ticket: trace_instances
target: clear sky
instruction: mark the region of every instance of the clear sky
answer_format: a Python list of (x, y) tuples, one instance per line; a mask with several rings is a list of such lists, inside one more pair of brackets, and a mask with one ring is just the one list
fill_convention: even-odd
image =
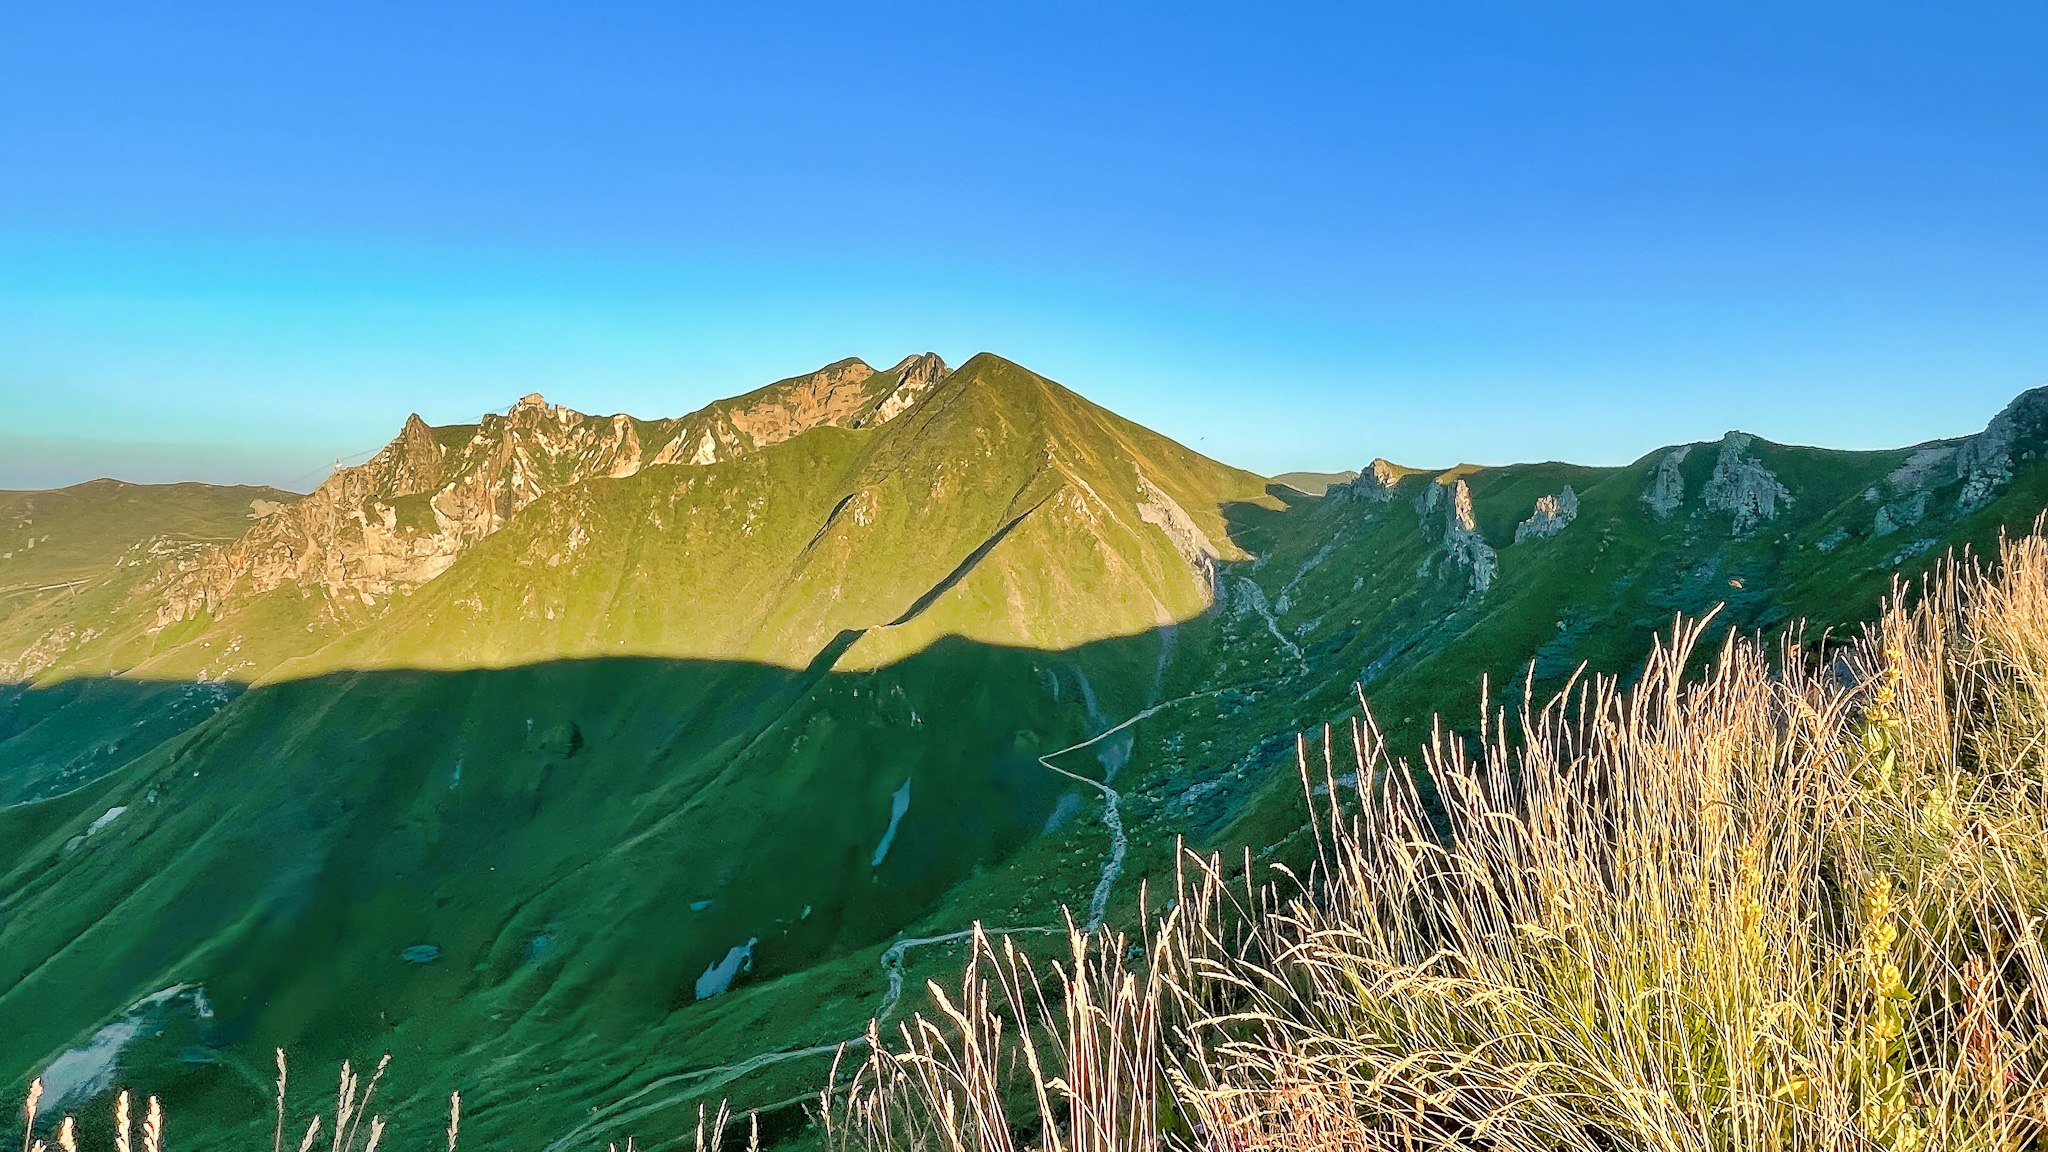
[(2048, 370), (2048, 6), (1718, 3), (1032, 4), (103, 4), (84, 1), (0, 6), (0, 486), (42, 486), (102, 475), (314, 484), (328, 462), (378, 447), (413, 409), (435, 422), (465, 421), (534, 389), (586, 411), (665, 415), (851, 354), (883, 366), (912, 351), (997, 351), (1217, 457), (1261, 471), (1354, 467), (1377, 455), (1420, 465), (1558, 458), (1608, 464), (1738, 426), (1778, 440), (1869, 448), (1969, 432)]

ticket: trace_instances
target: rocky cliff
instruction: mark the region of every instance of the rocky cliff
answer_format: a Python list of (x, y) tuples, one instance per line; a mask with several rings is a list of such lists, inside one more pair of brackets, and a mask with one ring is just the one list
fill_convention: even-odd
[(1576, 518), (1579, 508), (1578, 496), (1571, 485), (1566, 485), (1559, 494), (1542, 496), (1537, 501), (1531, 516), (1517, 525), (1514, 542), (1518, 544), (1530, 539), (1547, 539), (1555, 536)]
[(1748, 453), (1755, 438), (1746, 433), (1731, 431), (1725, 435), (1718, 448), (1714, 471), (1702, 491), (1703, 503), (1711, 510), (1730, 513), (1734, 532), (1746, 533), (1765, 521), (1776, 518), (1781, 507), (1792, 502), (1791, 493), (1770, 469)]
[(522, 509), (549, 491), (597, 477), (627, 477), (652, 464), (706, 465), (734, 458), (823, 426), (873, 426), (898, 416), (949, 373), (942, 359), (927, 352), (879, 373), (858, 359), (846, 359), (675, 419), (640, 421), (624, 415), (590, 416), (528, 394), (504, 414), (487, 414), (475, 426), (430, 427), (415, 413), (393, 441), (364, 464), (338, 469), (307, 498), (271, 510), (240, 541), (168, 564), (151, 587), (159, 596), (154, 625), (158, 629), (289, 585), (324, 593), (328, 603), (375, 609), (392, 595), (420, 586), (445, 572), (466, 548), (498, 531)]

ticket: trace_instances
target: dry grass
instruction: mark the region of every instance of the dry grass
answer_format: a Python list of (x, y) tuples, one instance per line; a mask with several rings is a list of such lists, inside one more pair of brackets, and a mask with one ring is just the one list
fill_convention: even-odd
[(1354, 801), (1336, 781), (1327, 731), (1318, 757), (1302, 746), (1303, 787), (1320, 774), (1316, 863), (1309, 876), (1228, 881), (1222, 860), (1184, 855), (1171, 910), (1147, 919), (1143, 945), (1073, 931), (1066, 960), (1040, 969), (1008, 942), (979, 937), (957, 992), (932, 987), (938, 1014), (904, 1023), (820, 1098), (838, 1145), (1007, 1152), (1147, 1152), (1165, 1146), (1218, 1150), (1487, 1148), (1498, 1150), (2011, 1149), (2043, 1147), (2048, 1075), (2048, 544), (2037, 536), (2005, 545), (1996, 572), (1950, 563), (1911, 597), (1896, 593), (1866, 637), (1823, 667), (1786, 646), (1733, 639), (1700, 677), (1684, 674), (1702, 626), (1681, 624), (1631, 689), (1594, 679), (1522, 714), (1513, 740), (1503, 712), (1486, 718), (1476, 741), (1442, 735), (1423, 754), (1449, 824), (1442, 836), (1367, 715), (1351, 723), (1347, 766), (1367, 786)]
[[(344, 1061), (339, 1074), (335, 1106), (331, 1119), (324, 1113), (314, 1114), (297, 1146), (298, 1152), (311, 1152), (324, 1138), (329, 1144), (328, 1152), (378, 1152), (387, 1130), (384, 1116), (370, 1114), (370, 1105), (391, 1059), (388, 1053), (380, 1059), (367, 1087), (362, 1085), (350, 1062)], [(713, 1115), (700, 1105), (694, 1137), (693, 1152), (714, 1152), (724, 1146), (726, 1131), (733, 1118), (723, 1101)], [(282, 1152), (285, 1146), (288, 1069), (284, 1050), (276, 1050), (275, 1116), (272, 1152)], [(22, 1147), (29, 1152), (54, 1152), (38, 1136), (39, 1106), (44, 1093), (42, 1080), (31, 1081), (25, 1103), (25, 1122)], [(111, 1139), (115, 1152), (131, 1152), (130, 1092), (123, 1090), (115, 1099)], [(151, 1095), (143, 1128), (143, 1152), (164, 1152), (164, 1122), (160, 1099)], [(447, 1152), (457, 1152), (462, 1112), (460, 1091), (450, 1093), (446, 1140)], [(56, 1127), (56, 1152), (78, 1152), (77, 1118), (66, 1114)], [(748, 1114), (747, 1152), (760, 1152), (758, 1117)], [(623, 1152), (641, 1152), (630, 1137)], [(609, 1144), (609, 1152), (620, 1152), (619, 1144)], [(367, 1114), (368, 1128), (362, 1126)]]

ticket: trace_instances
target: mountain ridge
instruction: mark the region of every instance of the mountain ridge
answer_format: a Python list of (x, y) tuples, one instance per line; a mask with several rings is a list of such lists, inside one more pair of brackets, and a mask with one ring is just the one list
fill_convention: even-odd
[[(1397, 748), (1433, 738), (1436, 715), (1507, 717), (1587, 667), (1627, 678), (1675, 614), (1719, 609), (1706, 639), (1814, 620), (1808, 646), (1945, 549), (1991, 542), (2048, 507), (2041, 395), (2026, 393), (1974, 438), (1875, 453), (1789, 447), (1736, 432), (1600, 469), (1554, 462), (1419, 471), (1379, 460), (1319, 498), (1217, 463), (1002, 358), (983, 354), (944, 374), (915, 357), (882, 374), (850, 360), (752, 392), (740, 422), (722, 400), (669, 423), (566, 413), (538, 398), (471, 426), (407, 421), (384, 460), (305, 509), (364, 513), (342, 532), (341, 578), (224, 597), (151, 633), (158, 576), (183, 569), (130, 536), (94, 550), (110, 574), (0, 610), (1, 659), (61, 635), (0, 696), (0, 1067), (32, 1071), (67, 1053), (163, 1087), (179, 1112), (233, 1134), (275, 1045), (322, 1060), (387, 1050), (430, 1072), (392, 1100), (398, 1118), (427, 1116), (461, 1085), (479, 1139), (681, 1138), (709, 1087), (749, 1107), (810, 1096), (836, 1041), (859, 1035), (872, 1015), (919, 1008), (920, 984), (973, 921), (1050, 928), (1065, 904), (1121, 918), (1180, 837), (1261, 867), (1310, 853), (1293, 760), (1296, 734), (1345, 718), (1365, 695)], [(470, 509), (472, 537), (432, 577), (361, 602), (363, 527), (422, 538), (445, 517)], [(215, 494), (212, 532), (280, 536)], [(670, 444), (723, 446), (706, 464), (650, 462)]]

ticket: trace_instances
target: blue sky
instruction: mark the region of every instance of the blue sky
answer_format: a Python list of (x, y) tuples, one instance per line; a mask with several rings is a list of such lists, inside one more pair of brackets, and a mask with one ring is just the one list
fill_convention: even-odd
[(438, 422), (465, 420), (534, 389), (588, 411), (667, 415), (852, 353), (882, 365), (913, 351), (998, 351), (1217, 457), (1261, 471), (1353, 467), (1377, 455), (1424, 465), (1556, 458), (1607, 464), (1739, 426), (1777, 440), (1884, 447), (1973, 430), (2015, 393), (2048, 379), (2048, 10), (2036, 5), (1550, 4), (1308, 6), (479, 4), (11, 5), (0, 11), (0, 486), (42, 486), (100, 475), (313, 484), (329, 461), (376, 448), (413, 409)]

